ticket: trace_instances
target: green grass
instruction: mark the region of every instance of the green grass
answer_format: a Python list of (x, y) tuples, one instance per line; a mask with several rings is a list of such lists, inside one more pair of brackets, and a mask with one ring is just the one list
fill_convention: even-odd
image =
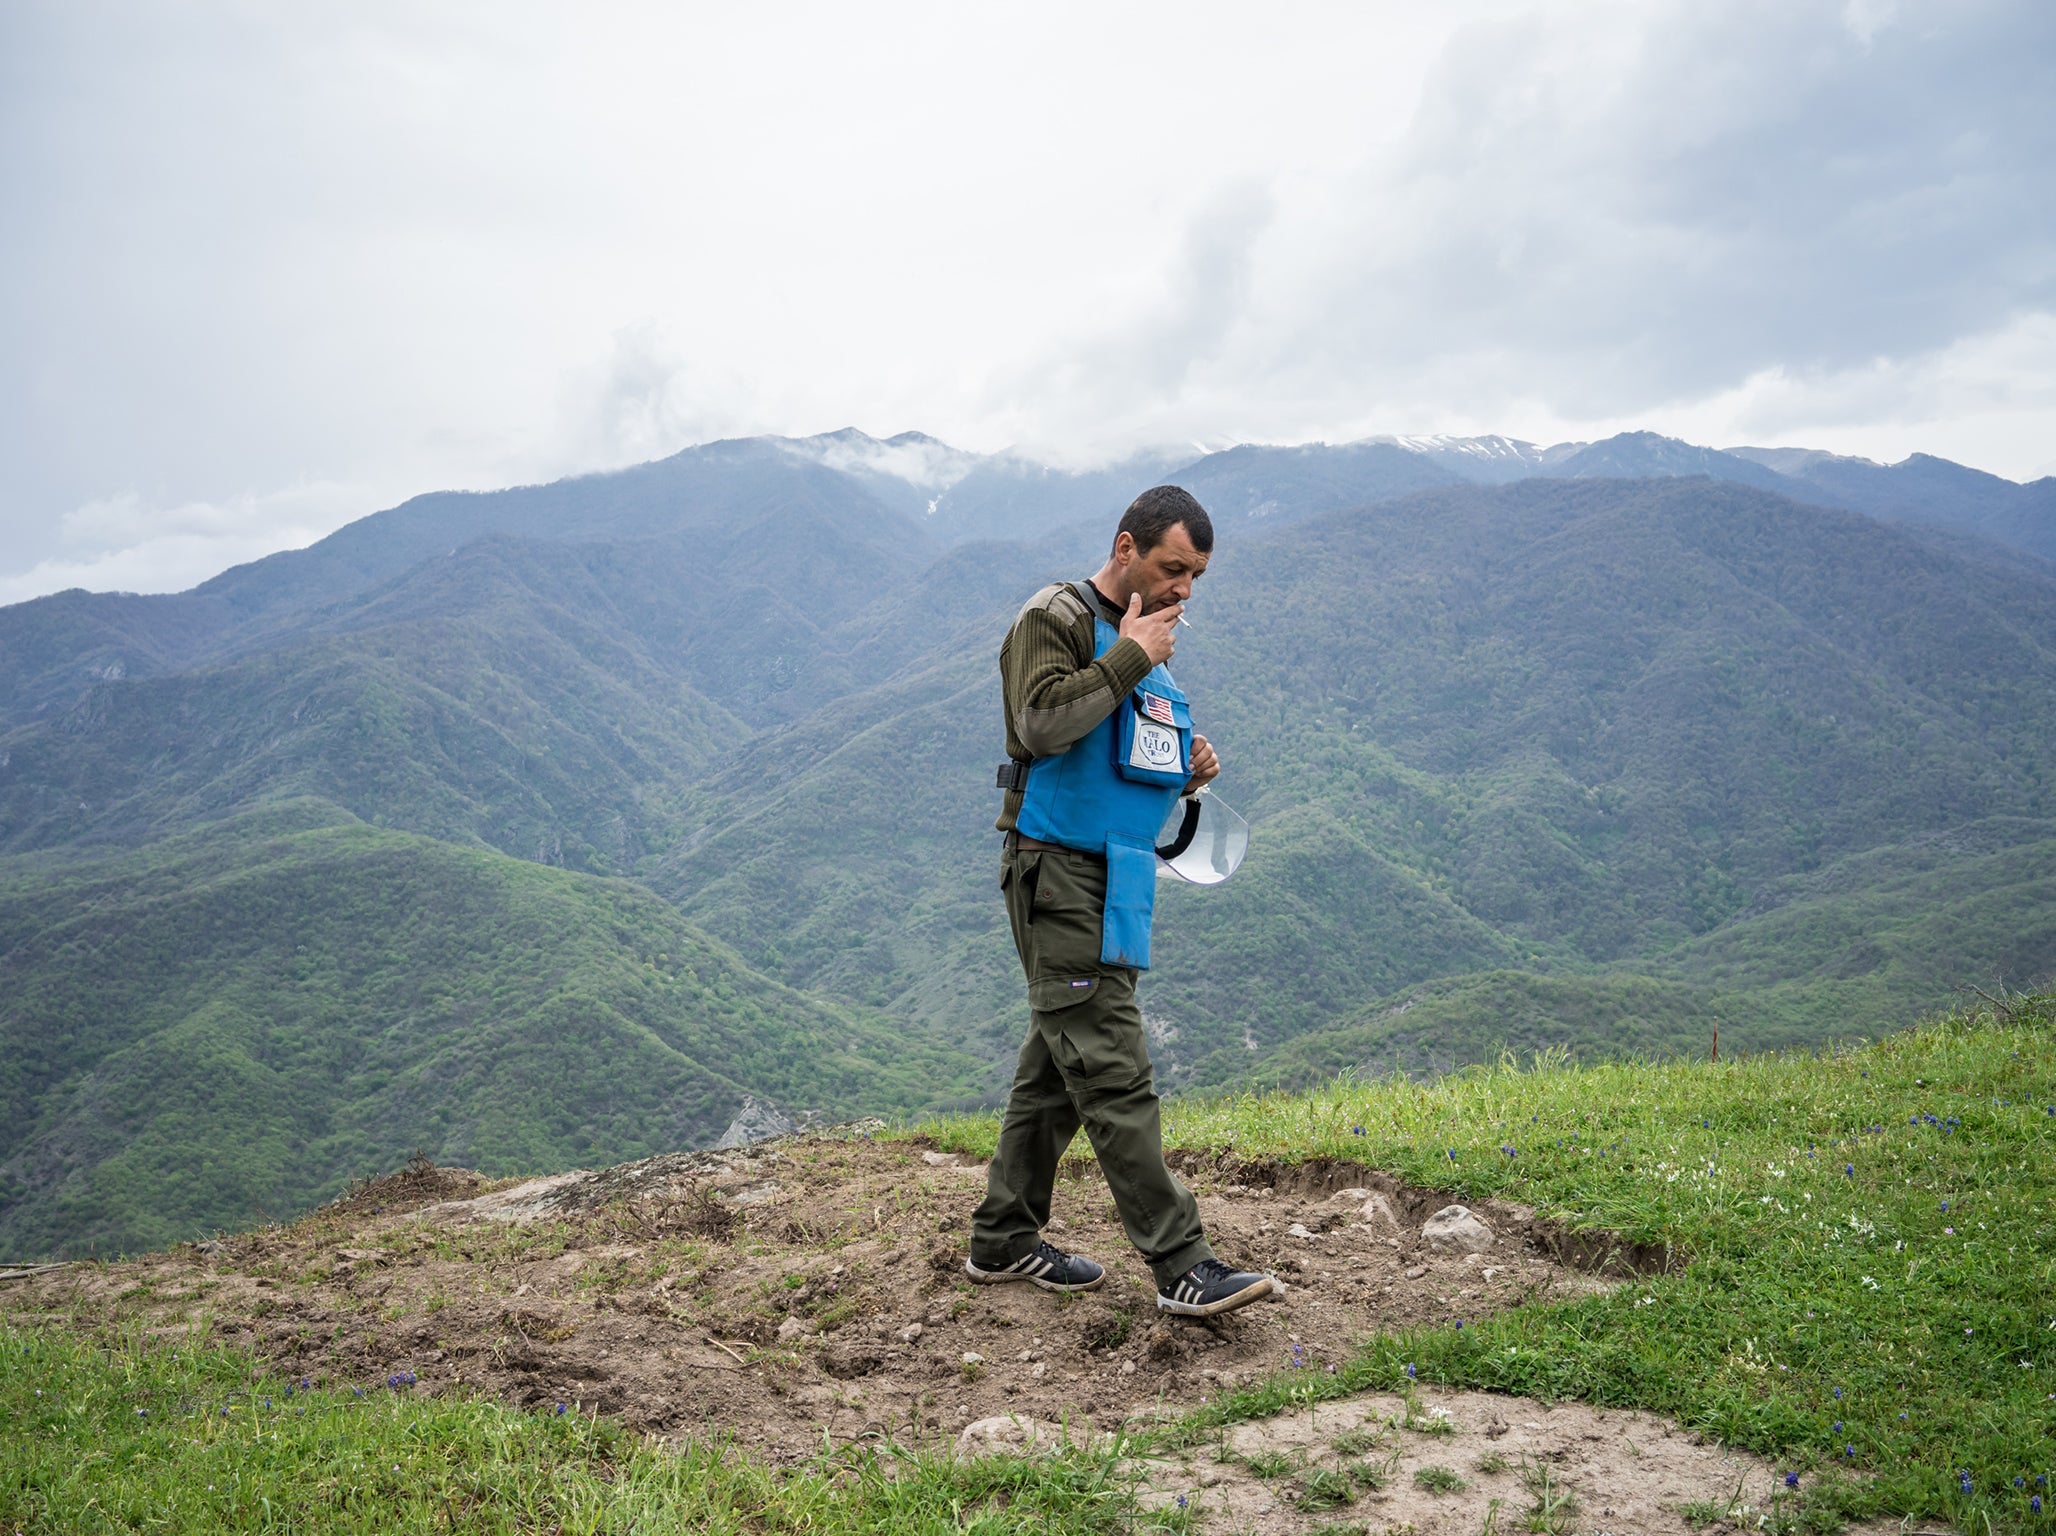
[[(1915, 1516), (1998, 1530), (2045, 1529), (2056, 1472), (2056, 994), (1946, 1016), (1865, 1046), (1700, 1063), (1617, 1062), (1576, 1068), (1546, 1056), (1525, 1070), (1509, 1059), (1426, 1084), (1399, 1078), (1169, 1105), (1166, 1142), (1240, 1157), (1361, 1161), (1461, 1200), (1496, 1196), (1526, 1203), (1577, 1232), (1612, 1233), (1670, 1256), (1673, 1267), (1602, 1296), (1377, 1338), (1332, 1377), (1279, 1376), (1192, 1414), (1178, 1432), (1201, 1437), (1227, 1422), (1412, 1380), (1659, 1411), (1798, 1473), (1809, 1516)], [(921, 1126), (947, 1148), (989, 1152), (993, 1123), (968, 1119)]]
[(1031, 1460), (999, 1457), (964, 1463), (887, 1448), (826, 1455), (795, 1471), (777, 1471), (731, 1447), (702, 1442), (664, 1450), (572, 1407), (524, 1413), (481, 1398), (420, 1398), (403, 1388), (365, 1393), (267, 1377), (246, 1356), (215, 1348), (140, 1347), (135, 1340), (98, 1343), (55, 1331), (0, 1327), (0, 1531), (134, 1532), (621, 1533), (713, 1532), (904, 1533), (1045, 1531), (1071, 1533), (1183, 1528), (1180, 1514), (1143, 1512), (1115, 1448), (1072, 1448)]
[[(1950, 1016), (1863, 1047), (1700, 1064), (1495, 1065), (1427, 1084), (1395, 1079), (1174, 1106), (1166, 1132), (1172, 1143), (1245, 1157), (1363, 1161), (1460, 1199), (1520, 1199), (1575, 1230), (1612, 1233), (1671, 1255), (1672, 1267), (1605, 1295), (1375, 1339), (1335, 1374), (1287, 1371), (1151, 1433), (1159, 1448), (1212, 1442), (1225, 1424), (1355, 1392), (1439, 1383), (1657, 1411), (1770, 1459), (1801, 1482), (1775, 1513), (1781, 1527), (1816, 1530), (1875, 1514), (1945, 1520), (1964, 1530), (2050, 1530), (2029, 1505), (2056, 1464), (2056, 995)], [(1145, 1520), (1109, 1451), (962, 1466), (890, 1452), (850, 1453), (784, 1473), (719, 1445), (661, 1453), (577, 1414), (525, 1414), (486, 1401), (294, 1391), (230, 1353), (16, 1330), (0, 1331), (0, 1519), (24, 1530), (440, 1530), (806, 1530), (1125, 1529)], [(993, 1121), (967, 1118), (915, 1127), (962, 1151), (990, 1151)], [(1562, 1487), (1530, 1487), (1529, 1529), (1567, 1528)]]

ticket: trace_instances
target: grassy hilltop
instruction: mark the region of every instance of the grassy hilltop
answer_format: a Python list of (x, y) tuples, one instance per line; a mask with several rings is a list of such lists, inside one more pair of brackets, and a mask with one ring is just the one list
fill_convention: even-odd
[[(1154, 1457), (1209, 1446), (1223, 1425), (1363, 1392), (1429, 1382), (1649, 1409), (1776, 1461), (1794, 1487), (1763, 1511), (1690, 1509), (1687, 1517), (1787, 1531), (1834, 1530), (1843, 1519), (1890, 1515), (1996, 1532), (2048, 1530), (2056, 1445), (2056, 999), (2046, 994), (1940, 1018), (1878, 1042), (1709, 1063), (1485, 1064), (1430, 1084), (1395, 1078), (1181, 1104), (1167, 1126), (1174, 1144), (1259, 1161), (1344, 1160), (1461, 1197), (1508, 1196), (1583, 1230), (1669, 1250), (1672, 1266), (1604, 1294), (1367, 1339), (1329, 1375), (1279, 1358), (1277, 1374), (1108, 1450), (966, 1464), (879, 1447), (826, 1448), (815, 1465), (776, 1472), (739, 1446), (643, 1447), (604, 1423), (519, 1411), (464, 1396), (424, 1398), (340, 1380), (290, 1384), (227, 1352), (67, 1333), (59, 1320), (1, 1323), (0, 1522), (75, 1531), (332, 1530), (818, 1531), (822, 1532), (1196, 1529), (1193, 1511), (1142, 1505), (1132, 1480)], [(971, 1117), (915, 1127), (967, 1152), (989, 1149), (994, 1123)], [(1315, 1474), (1282, 1462), (1263, 1474), (1287, 1492)]]

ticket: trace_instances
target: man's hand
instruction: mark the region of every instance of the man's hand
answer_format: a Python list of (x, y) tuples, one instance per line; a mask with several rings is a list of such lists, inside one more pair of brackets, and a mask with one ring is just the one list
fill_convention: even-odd
[(1184, 788), (1183, 793), (1192, 794), (1218, 776), (1220, 769), (1218, 757), (1209, 741), (1204, 736), (1194, 733), (1192, 745), (1192, 773)]
[(1183, 604), (1173, 604), (1153, 613), (1143, 614), (1141, 594), (1131, 594), (1128, 610), (1119, 627), (1119, 637), (1132, 639), (1142, 646), (1153, 666), (1165, 663), (1173, 654), (1175, 647), (1175, 630)]

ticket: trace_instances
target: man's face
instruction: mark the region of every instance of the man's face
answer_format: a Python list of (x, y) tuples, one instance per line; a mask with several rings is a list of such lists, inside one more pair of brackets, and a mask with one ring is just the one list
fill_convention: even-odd
[(1194, 548), (1184, 524), (1176, 524), (1151, 550), (1139, 552), (1131, 535), (1123, 533), (1118, 536), (1114, 551), (1114, 563), (1120, 568), (1127, 591), (1121, 597), (1140, 593), (1145, 613), (1189, 600), (1194, 581), (1205, 571), (1210, 557)]

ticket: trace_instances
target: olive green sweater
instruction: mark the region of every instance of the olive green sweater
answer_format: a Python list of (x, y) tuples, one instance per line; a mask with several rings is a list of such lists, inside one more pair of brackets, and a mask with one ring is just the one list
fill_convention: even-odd
[[(1060, 754), (1106, 718), (1152, 668), (1146, 652), (1134, 639), (1119, 639), (1095, 660), (1095, 618), (1070, 583), (1057, 583), (1042, 588), (1022, 607), (1001, 646), (1000, 660), (1007, 755), (1021, 761)], [(1023, 797), (1019, 791), (1008, 791), (996, 826), (1002, 830), (1013, 830)], [(1098, 593), (1103, 616), (1117, 628), (1123, 614)]]

